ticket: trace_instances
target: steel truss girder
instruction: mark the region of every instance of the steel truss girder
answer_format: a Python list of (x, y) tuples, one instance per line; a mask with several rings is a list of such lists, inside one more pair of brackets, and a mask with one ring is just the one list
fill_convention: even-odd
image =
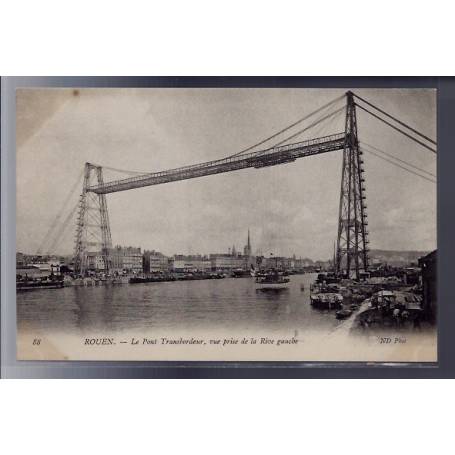
[(105, 194), (182, 180), (238, 170), (248, 168), (259, 168), (292, 162), (299, 158), (343, 149), (345, 144), (345, 132), (292, 144), (275, 147), (265, 150), (219, 160), (212, 161), (170, 170), (104, 183), (89, 187), (87, 191), (99, 194)]

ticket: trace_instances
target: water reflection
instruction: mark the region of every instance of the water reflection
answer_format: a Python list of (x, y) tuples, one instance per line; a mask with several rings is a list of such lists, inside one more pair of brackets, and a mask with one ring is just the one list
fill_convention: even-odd
[[(93, 331), (109, 331), (135, 329), (143, 330), (156, 328), (165, 329), (231, 329), (302, 330), (306, 328), (331, 328), (338, 324), (333, 314), (315, 311), (309, 304), (309, 285), (314, 279), (314, 275), (296, 275), (291, 277), (289, 290), (282, 292), (257, 292), (254, 280), (246, 278), (215, 280), (104, 286), (96, 287), (68, 287), (63, 289), (34, 291), (17, 295), (18, 328), (51, 329)], [(301, 284), (305, 285), (302, 292)]]

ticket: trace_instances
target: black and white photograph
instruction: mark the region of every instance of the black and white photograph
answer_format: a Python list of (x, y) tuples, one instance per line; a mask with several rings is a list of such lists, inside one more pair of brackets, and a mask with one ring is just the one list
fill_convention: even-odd
[(437, 362), (437, 355), (436, 106), (436, 90), (425, 88), (231, 88), (225, 87), (73, 88), (19, 88), (16, 92), (16, 252), (17, 354), (19, 360), (170, 360), (342, 362)]

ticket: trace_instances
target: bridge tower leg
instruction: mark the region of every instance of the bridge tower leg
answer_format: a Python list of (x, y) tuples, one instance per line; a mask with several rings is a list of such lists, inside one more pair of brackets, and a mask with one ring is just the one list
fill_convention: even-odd
[(345, 143), (343, 153), (342, 175), (339, 210), (336, 262), (336, 272), (339, 276), (345, 273), (349, 277), (354, 276), (359, 279), (361, 270), (368, 271), (368, 242), (366, 200), (365, 182), (362, 152), (359, 148), (357, 128), (356, 106), (354, 100), (353, 93), (349, 91), (346, 95), (347, 99), (345, 125)]
[(90, 186), (94, 184), (103, 184), (103, 178), (102, 167), (94, 165), (86, 162), (84, 172), (84, 179), (82, 191), (80, 198), (78, 217), (76, 225), (76, 233), (74, 257), (74, 264), (75, 272), (84, 277), (88, 269), (92, 268), (102, 269), (107, 273), (111, 268), (111, 260), (110, 253), (112, 244), (109, 219), (106, 198), (105, 194), (97, 194), (89, 191)]

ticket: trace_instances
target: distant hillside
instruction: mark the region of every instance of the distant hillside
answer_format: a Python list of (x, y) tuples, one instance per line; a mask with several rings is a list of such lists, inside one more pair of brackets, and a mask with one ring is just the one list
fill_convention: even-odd
[(405, 265), (411, 263), (411, 262), (416, 263), (420, 257), (427, 255), (431, 251), (404, 251), (386, 250), (372, 249), (369, 254), (370, 260), (373, 264), (376, 262), (381, 262), (386, 263), (390, 265)]

